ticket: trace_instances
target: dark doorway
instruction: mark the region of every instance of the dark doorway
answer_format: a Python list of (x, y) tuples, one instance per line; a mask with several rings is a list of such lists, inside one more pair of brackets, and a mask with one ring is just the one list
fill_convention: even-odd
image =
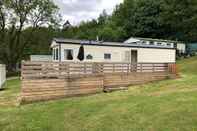
[(136, 64), (137, 62), (137, 50), (131, 50), (131, 62), (132, 64)]
[(137, 50), (131, 50), (131, 61), (132, 67), (132, 71), (137, 72), (137, 64), (138, 60), (137, 59), (137, 54), (138, 56)]

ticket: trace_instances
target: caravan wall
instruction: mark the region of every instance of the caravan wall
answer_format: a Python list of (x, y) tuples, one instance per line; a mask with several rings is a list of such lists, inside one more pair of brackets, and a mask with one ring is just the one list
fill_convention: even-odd
[(1, 89), (6, 80), (6, 69), (5, 65), (0, 64), (0, 87)]

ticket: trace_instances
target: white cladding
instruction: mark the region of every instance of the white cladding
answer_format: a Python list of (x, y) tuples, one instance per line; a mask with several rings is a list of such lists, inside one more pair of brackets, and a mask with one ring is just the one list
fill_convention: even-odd
[(6, 69), (5, 65), (0, 64), (0, 88), (2, 88), (2, 86), (5, 82), (6, 80)]
[(186, 51), (186, 45), (183, 43), (177, 43), (177, 51), (178, 49), (180, 53), (185, 53)]
[[(152, 48), (142, 48), (124, 47), (105, 46), (88, 45), (84, 45), (85, 59), (84, 61), (89, 62), (129, 62), (127, 57), (128, 57), (127, 53), (132, 51), (130, 50), (136, 50), (137, 52), (137, 61), (140, 63), (174, 63), (175, 61), (175, 57), (176, 51), (173, 49)], [(65, 48), (67, 50), (69, 49), (73, 51), (73, 60), (70, 61), (79, 61), (77, 58), (80, 46), (81, 45), (73, 44), (61, 44), (61, 61), (69, 61), (71, 60), (66, 60), (64, 52)], [(105, 53), (107, 54), (111, 54), (111, 59), (104, 59), (104, 55)], [(88, 60), (85, 58), (89, 55), (90, 55), (94, 58), (92, 60)]]

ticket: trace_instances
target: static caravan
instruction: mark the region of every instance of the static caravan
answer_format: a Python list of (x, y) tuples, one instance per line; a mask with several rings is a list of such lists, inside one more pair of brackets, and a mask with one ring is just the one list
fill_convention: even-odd
[(6, 79), (6, 69), (5, 65), (1, 64), (0, 65), (0, 90), (2, 88), (4, 83), (5, 83)]
[[(52, 42), (51, 46), (52, 50), (53, 61), (60, 62), (77, 62), (81, 61), (86, 62), (119, 62), (140, 63), (175, 63), (175, 58), (176, 54), (175, 43), (167, 41), (162, 41), (157, 40), (157, 45), (155, 41), (148, 42), (135, 39), (130, 39), (124, 42), (125, 43), (113, 42), (91, 41), (78, 40), (66, 39), (59, 39), (55, 38)], [(83, 54), (84, 58), (81, 60), (78, 59), (79, 51), (80, 53), (80, 48), (83, 48)]]
[[(89, 41), (65, 39), (54, 39), (51, 45), (53, 52), (53, 62), (41, 62), (23, 61), (22, 66), (22, 85), (21, 102), (28, 102), (46, 100), (83, 95), (99, 93), (104, 91), (109, 92), (117, 90), (128, 89), (121, 87), (126, 87), (137, 84), (143, 84), (149, 82), (161, 80), (168, 78), (176, 78), (177, 74), (175, 60), (175, 54), (176, 50), (174, 47), (174, 43), (163, 43), (155, 45), (151, 43), (142, 44), (134, 41), (122, 43), (114, 42)], [(28, 91), (22, 90), (28, 88)]]

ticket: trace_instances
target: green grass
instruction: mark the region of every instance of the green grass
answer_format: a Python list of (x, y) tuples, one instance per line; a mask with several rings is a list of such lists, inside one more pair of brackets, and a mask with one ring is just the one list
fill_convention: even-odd
[(176, 131), (197, 131), (197, 57), (193, 57), (193, 58), (182, 60), (178, 62), (182, 78), (174, 80), (168, 80), (137, 86), (130, 87), (129, 91), (122, 91), (105, 94), (105, 93), (85, 97), (64, 99), (62, 100), (38, 103), (20, 106), (17, 106), (17, 96), (19, 95), (20, 85), (20, 81), (17, 79), (8, 81), (6, 85), (6, 90), (0, 91), (0, 130), (3, 131), (131, 131)]

